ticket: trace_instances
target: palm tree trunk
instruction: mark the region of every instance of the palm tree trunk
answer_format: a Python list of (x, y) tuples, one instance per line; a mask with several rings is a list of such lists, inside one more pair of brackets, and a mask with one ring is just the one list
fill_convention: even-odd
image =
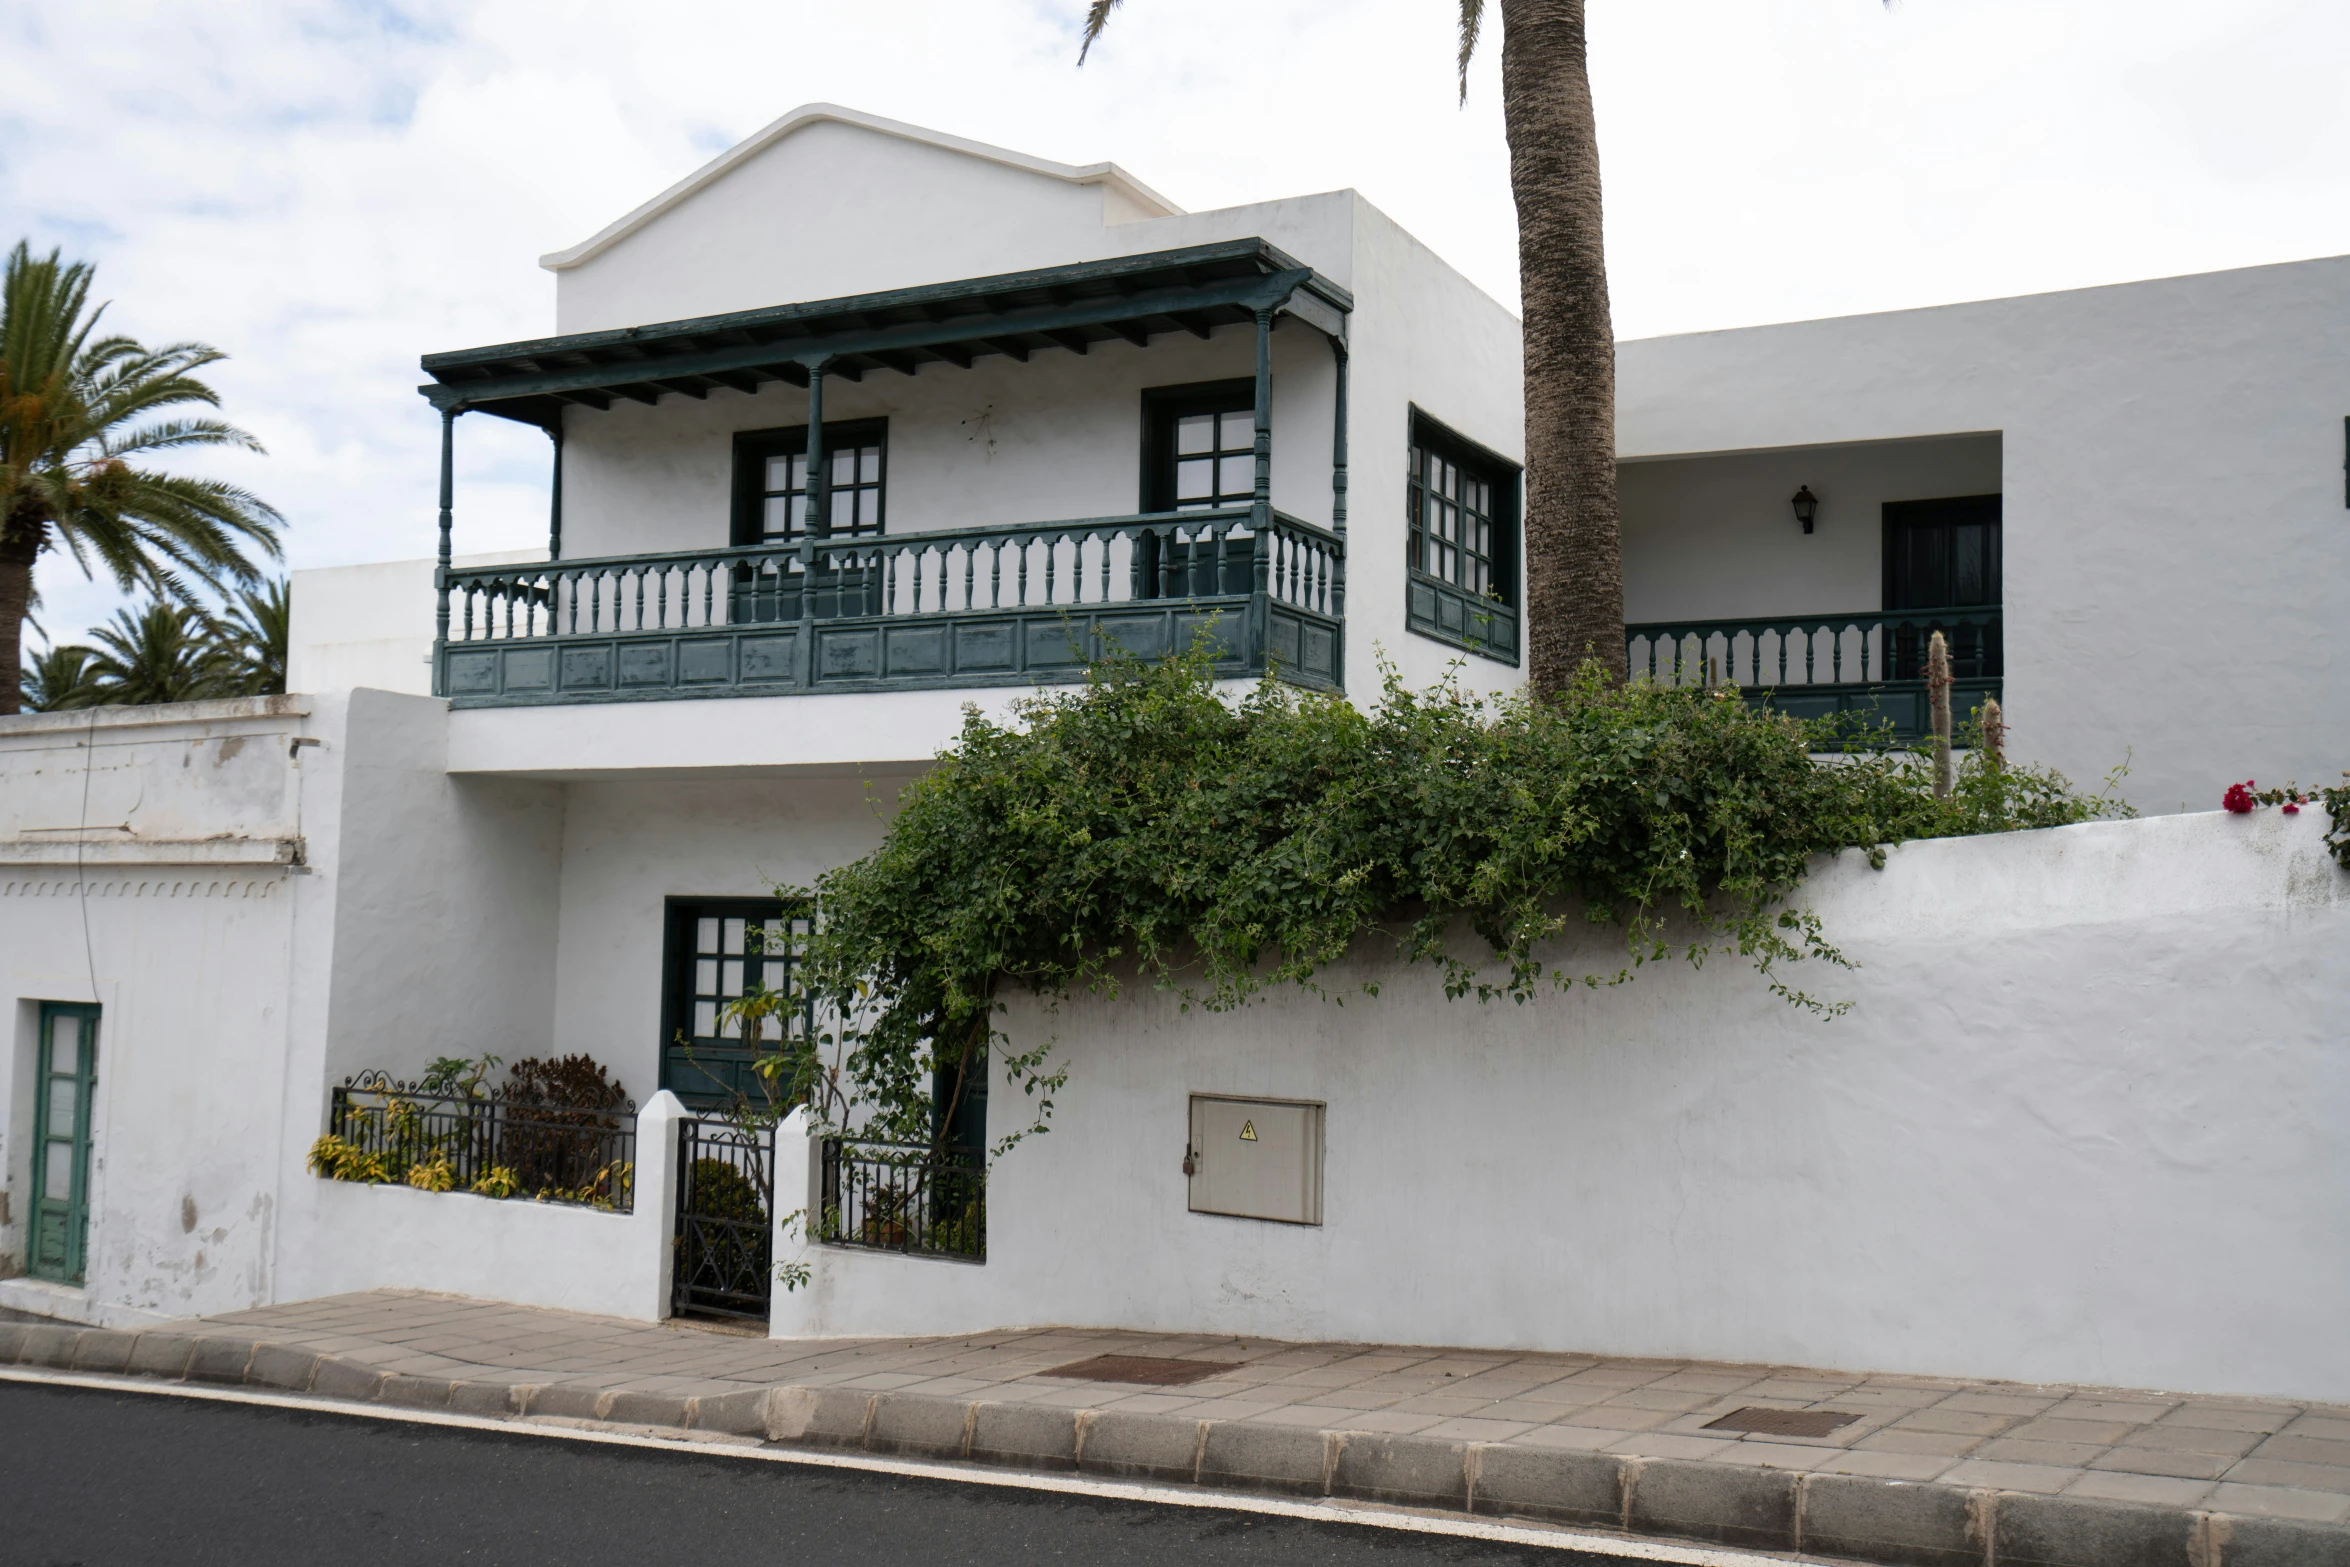
[(1624, 678), (1625, 658), (1615, 440), (1614, 346), (1602, 241), (1601, 175), (1587, 71), (1584, 0), (1503, 0), (1503, 99), (1519, 228), (1526, 408), (1525, 595), (1530, 684), (1539, 695), (1561, 690), (1587, 659), (1595, 659), (1616, 679)]
[(0, 716), (13, 715), (21, 711), (22, 628), (28, 613), (32, 587), (32, 562), (0, 558)]

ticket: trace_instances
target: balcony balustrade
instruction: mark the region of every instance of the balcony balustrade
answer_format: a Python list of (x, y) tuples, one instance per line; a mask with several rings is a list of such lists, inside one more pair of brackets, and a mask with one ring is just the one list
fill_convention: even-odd
[(436, 651), (437, 689), (459, 707), (1025, 684), (1080, 679), (1086, 662), (1116, 649), (1151, 658), (1208, 636), (1221, 673), (1245, 677), (1271, 670), (1306, 687), (1337, 689), (1343, 670), (1344, 540), (1280, 512), (1252, 527), (1252, 507), (1233, 508), (449, 570), (443, 573), (446, 632)]
[(1670, 685), (1738, 685), (1747, 700), (1803, 719), (1853, 714), (1866, 726), (1889, 721), (1897, 740), (1916, 740), (1927, 732), (1927, 700), (1922, 668), (1931, 633), (1941, 630), (1952, 654), (1952, 711), (1959, 720), (2002, 690), (2002, 612), (1996, 605), (1724, 620), (1663, 621), (1626, 626), (1630, 674)]

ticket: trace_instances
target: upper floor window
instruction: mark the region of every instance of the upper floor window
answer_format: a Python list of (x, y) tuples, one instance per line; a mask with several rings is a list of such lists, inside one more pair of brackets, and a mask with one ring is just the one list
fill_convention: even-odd
[[(735, 493), (733, 541), (737, 546), (798, 540), (808, 529), (809, 469), (806, 425), (773, 430), (740, 432), (735, 436)], [(839, 538), (883, 533), (887, 420), (827, 422), (824, 428), (825, 459), (829, 478), (828, 524), (815, 529), (816, 536)]]
[(1254, 381), (1240, 379), (1145, 390), (1145, 442), (1142, 508), (1149, 513), (1249, 505), (1255, 497)]
[(1422, 416), (1415, 416), (1408, 460), (1408, 561), (1412, 568), (1472, 596), (1513, 603), (1517, 474), (1516, 467)]

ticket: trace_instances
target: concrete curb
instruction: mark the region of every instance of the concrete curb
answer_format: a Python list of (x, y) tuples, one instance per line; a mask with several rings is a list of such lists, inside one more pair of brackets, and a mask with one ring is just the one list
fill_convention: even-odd
[(783, 1386), (694, 1398), (608, 1390), (578, 1380), (546, 1385), (388, 1375), (361, 1362), (262, 1340), (162, 1330), (129, 1331), (0, 1321), (0, 1363), (85, 1372), (239, 1384), (268, 1390), (510, 1418), (597, 1421), (754, 1437), (777, 1443), (1290, 1495), (1342, 1497), (1500, 1519), (1521, 1518), (1648, 1536), (1907, 1567), (2350, 1567), (2350, 1526), (1881, 1479), (1551, 1449), (882, 1392)]

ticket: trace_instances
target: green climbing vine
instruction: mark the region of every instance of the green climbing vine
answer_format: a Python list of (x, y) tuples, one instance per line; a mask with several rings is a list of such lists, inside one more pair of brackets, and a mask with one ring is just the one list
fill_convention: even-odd
[[(810, 1102), (822, 1123), (904, 1143), (934, 1143), (988, 1059), (1031, 1100), (1025, 1135), (1044, 1128), (1062, 1073), (1048, 1069), (1049, 1043), (1011, 1041), (998, 1024), (1007, 993), (1111, 992), (1137, 978), (1214, 1012), (1279, 984), (1319, 990), (1341, 956), (1371, 952), (1430, 967), (1449, 997), (1527, 1002), (1548, 989), (1623, 983), (1646, 963), (1734, 952), (1786, 1001), (1828, 1015), (1842, 1009), (1790, 983), (1790, 965), (1845, 962), (1815, 915), (1788, 901), (1815, 855), (1912, 839), (2056, 825), (2128, 812), (2113, 794), (2085, 795), (2054, 772), (2002, 762), (1995, 747), (1973, 746), (1945, 797), (1919, 755), (1753, 709), (1733, 692), (1608, 684), (1595, 673), (1555, 701), (1404, 689), (1391, 673), (1374, 710), (1266, 681), (1238, 698), (1216, 690), (1205, 652), (1156, 662), (1117, 659), (1094, 669), (1084, 687), (1024, 700), (1007, 723), (968, 709), (959, 739), (905, 795), (880, 847), (807, 888), (778, 889), (815, 914), (792, 994), (748, 997), (743, 1014), (818, 1018), (768, 1065), (781, 1103)], [(1621, 929), (1623, 961), (1597, 971), (1557, 963), (1551, 943), (1580, 921)]]

